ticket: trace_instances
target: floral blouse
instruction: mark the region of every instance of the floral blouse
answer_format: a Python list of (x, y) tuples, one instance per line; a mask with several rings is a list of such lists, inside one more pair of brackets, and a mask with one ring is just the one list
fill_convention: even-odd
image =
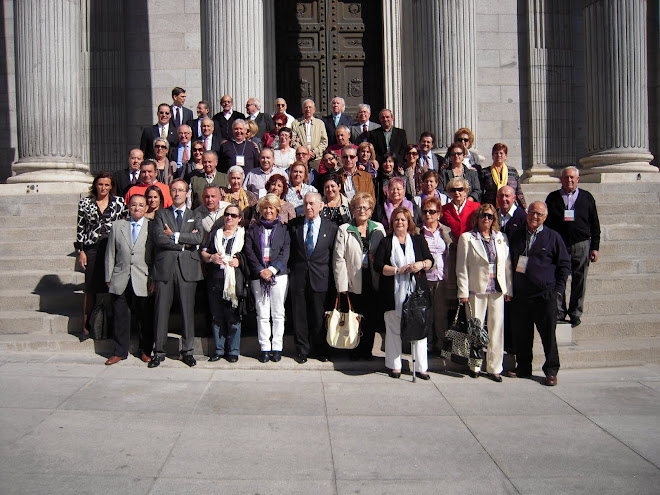
[(74, 245), (76, 249), (81, 250), (92, 247), (102, 239), (107, 237), (113, 221), (124, 218), (127, 212), (126, 205), (123, 198), (111, 196), (105, 211), (101, 212), (96, 202), (96, 197), (84, 197), (79, 203), (77, 221), (77, 233)]

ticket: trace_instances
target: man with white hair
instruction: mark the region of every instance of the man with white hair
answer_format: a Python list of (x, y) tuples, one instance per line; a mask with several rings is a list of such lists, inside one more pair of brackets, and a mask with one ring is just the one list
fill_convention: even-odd
[(352, 120), (350, 116), (343, 113), (345, 109), (345, 102), (343, 98), (336, 96), (331, 103), (332, 112), (328, 115), (322, 118), (325, 126), (330, 146), (337, 144), (336, 133), (337, 128), (342, 125), (349, 127), (352, 125)]
[(263, 139), (264, 134), (266, 131), (275, 130), (275, 125), (271, 116), (262, 112), (261, 111), (261, 102), (256, 98), (252, 97), (248, 99), (246, 106), (246, 120), (254, 120), (258, 127), (258, 131), (256, 135), (259, 139)]
[(290, 128), (295, 120), (295, 117), (287, 112), (287, 102), (282, 98), (277, 98), (275, 101), (275, 113), (271, 116), (274, 117), (276, 113), (282, 114), (287, 117), (287, 121), (285, 125), (286, 127)]
[(355, 125), (351, 126), (351, 141), (357, 145), (368, 140), (369, 132), (373, 130), (381, 127), (381, 125), (374, 122), (370, 121), (371, 113), (371, 106), (365, 103), (361, 103), (358, 107), (357, 117), (357, 121)]
[(571, 291), (569, 304), (567, 308), (565, 296), (558, 300), (558, 321), (564, 321), (567, 315), (573, 328), (580, 324), (583, 311), (587, 275), (590, 262), (597, 262), (599, 258), (600, 226), (595, 200), (589, 192), (578, 188), (578, 184), (580, 177), (579, 170), (572, 166), (563, 169), (561, 175), (561, 188), (550, 193), (546, 199), (548, 211), (547, 225), (560, 234), (565, 244), (571, 259)]
[(305, 146), (309, 153), (309, 162), (314, 169), (318, 170), (319, 163), (323, 153), (328, 145), (328, 137), (325, 126), (322, 120), (314, 117), (316, 110), (314, 101), (310, 99), (303, 100), (303, 117), (295, 121), (292, 126), (293, 140), (295, 146)]

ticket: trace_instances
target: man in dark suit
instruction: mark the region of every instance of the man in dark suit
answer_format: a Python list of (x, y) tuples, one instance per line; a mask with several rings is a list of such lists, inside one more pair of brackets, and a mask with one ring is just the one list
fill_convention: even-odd
[(401, 163), (404, 157), (404, 149), (408, 143), (405, 130), (393, 126), (394, 116), (390, 109), (382, 109), (379, 116), (381, 127), (370, 132), (368, 141), (373, 144), (376, 154), (376, 158), (379, 163), (383, 163), (385, 153), (390, 152), (394, 153), (396, 162)]
[(177, 127), (177, 134), (179, 143), (177, 147), (171, 147), (168, 153), (168, 160), (173, 161), (177, 163), (177, 176), (179, 176), (179, 172), (184, 165), (192, 158), (192, 147), (191, 145), (192, 131), (189, 125), (185, 124)]
[(243, 120), (245, 119), (245, 115), (237, 111), (233, 111), (233, 98), (229, 95), (223, 95), (220, 102), (223, 110), (215, 114), (212, 118), (214, 121), (219, 134), (222, 138), (222, 140), (228, 140), (232, 138), (232, 125), (234, 121), (239, 119)]
[(271, 116), (262, 112), (261, 111), (261, 102), (256, 98), (252, 97), (248, 99), (246, 106), (246, 116), (245, 121), (254, 120), (258, 127), (258, 130), (256, 135), (259, 139), (263, 140), (264, 133), (275, 129), (275, 125)]
[(105, 259), (105, 278), (111, 295), (114, 319), (114, 353), (104, 364), (111, 365), (127, 358), (130, 344), (131, 306), (136, 311), (139, 336), (138, 355), (142, 361), (147, 363), (151, 361), (150, 355), (153, 347), (153, 309), (148, 301), (149, 290), (148, 285), (148, 264), (152, 261), (147, 257), (148, 219), (144, 217), (146, 210), (146, 198), (141, 195), (134, 195), (131, 199), (129, 207), (130, 218), (114, 221), (109, 235)]
[(171, 109), (168, 104), (162, 103), (158, 107), (157, 113), (158, 123), (144, 128), (142, 134), (140, 142), (140, 149), (143, 151), (145, 159), (151, 158), (155, 158), (153, 142), (157, 137), (163, 137), (167, 139), (170, 144), (170, 148), (178, 146), (177, 127), (171, 120)]
[(208, 102), (201, 100), (198, 104), (196, 108), (197, 118), (187, 121), (186, 124), (190, 126), (192, 131), (193, 140), (199, 139), (202, 134), (201, 131), (201, 121), (205, 118), (210, 117), (210, 106)]
[(215, 129), (215, 121), (207, 117), (207, 118), (202, 119), (201, 126), (202, 134), (199, 139), (203, 142), (205, 150), (210, 151), (215, 151), (216, 153), (220, 150), (223, 139), (216, 134)]
[(343, 113), (345, 109), (345, 102), (343, 98), (339, 97), (334, 97), (331, 103), (332, 113), (322, 118), (325, 126), (328, 139), (328, 145), (331, 146), (337, 144), (336, 133), (337, 128), (342, 125), (346, 126), (350, 129), (352, 123), (352, 119), (350, 116)]
[(369, 132), (380, 127), (380, 124), (370, 121), (371, 113), (371, 107), (367, 104), (363, 103), (358, 106), (357, 119), (357, 123), (351, 127), (351, 142), (358, 145), (362, 142), (368, 141)]
[(174, 87), (172, 90), (172, 96), (173, 102), (171, 106), (172, 114), (172, 120), (176, 127), (186, 124), (188, 121), (193, 119), (193, 114), (192, 110), (183, 106), (186, 100), (186, 93), (184, 89), (180, 87)]
[(442, 161), (432, 152), (435, 136), (430, 132), (426, 131), (421, 133), (419, 141), (420, 155), (420, 163), (424, 170), (433, 170), (440, 172)]
[(130, 188), (134, 185), (140, 183), (140, 165), (144, 158), (142, 150), (136, 148), (131, 150), (129, 154), (129, 168), (119, 171), (115, 171), (113, 174), (113, 182), (116, 196), (124, 197)]
[(317, 193), (309, 193), (305, 195), (303, 205), (304, 217), (299, 217), (289, 222), (291, 240), (289, 264), (292, 308), (296, 347), (298, 352), (297, 361), (302, 364), (307, 361), (307, 357), (315, 357), (323, 362), (327, 361), (329, 349), (325, 340), (324, 326), (325, 300), (331, 279), (331, 264), (335, 237), (337, 230), (336, 224), (320, 217), (319, 214), (323, 206), (322, 197)]
[(203, 238), (201, 217), (185, 206), (188, 186), (183, 179), (175, 179), (171, 185), (172, 207), (157, 210), (153, 220), (150, 224), (150, 241), (153, 245), (153, 257), (152, 278), (155, 283), (155, 344), (154, 355), (148, 366), (151, 368), (156, 367), (165, 359), (165, 354), (171, 305), (175, 291), (179, 301), (183, 326), (181, 351), (183, 363), (191, 367), (197, 365), (193, 355), (194, 331), (194, 316), (195, 294), (197, 282), (203, 279), (199, 254), (196, 248)]

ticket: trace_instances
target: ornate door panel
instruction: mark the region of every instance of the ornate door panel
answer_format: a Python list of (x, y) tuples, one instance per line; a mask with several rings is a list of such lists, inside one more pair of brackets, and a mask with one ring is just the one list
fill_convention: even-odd
[(301, 116), (301, 104), (304, 99), (311, 98), (316, 102), (317, 114), (324, 115), (330, 113), (330, 102), (335, 95), (344, 97), (347, 104), (346, 113), (355, 115), (359, 103), (367, 101), (377, 112), (383, 105), (382, 2), (370, 0), (358, 1), (329, 0), (299, 1), (280, 0), (276, 4), (277, 56), (277, 94), (287, 100), (290, 114)]

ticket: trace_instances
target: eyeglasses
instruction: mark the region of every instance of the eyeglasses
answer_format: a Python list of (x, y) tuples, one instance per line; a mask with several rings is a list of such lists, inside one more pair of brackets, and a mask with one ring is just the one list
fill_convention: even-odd
[(530, 211), (528, 212), (528, 216), (541, 217), (545, 216), (545, 214), (544, 212)]
[(468, 142), (470, 141), (469, 138), (460, 138), (456, 141), (461, 142)]
[(308, 153), (300, 152), (298, 152), (294, 155), (299, 156), (308, 156)]
[(167, 149), (167, 146), (163, 145), (155, 145), (154, 148), (157, 149)]
[(455, 153), (450, 153), (450, 157), (461, 156), (465, 153), (462, 152), (453, 152)]
[(235, 213), (224, 212), (224, 217), (230, 217), (236, 219), (240, 217), (240, 215)]
[(357, 155), (342, 155), (343, 160), (344, 159), (348, 159), (350, 160), (354, 159), (357, 159)]
[(454, 193), (462, 192), (466, 189), (462, 188), (451, 188), (450, 187), (449, 192)]
[(368, 211), (372, 208), (368, 206), (356, 206), (354, 209), (357, 211)]
[(423, 214), (428, 215), (433, 215), (438, 213), (438, 210), (434, 210), (424, 209), (426, 210), (422, 210)]
[(483, 219), (493, 221), (494, 219), (494, 215), (490, 213), (481, 213), (479, 217), (481, 219)]

